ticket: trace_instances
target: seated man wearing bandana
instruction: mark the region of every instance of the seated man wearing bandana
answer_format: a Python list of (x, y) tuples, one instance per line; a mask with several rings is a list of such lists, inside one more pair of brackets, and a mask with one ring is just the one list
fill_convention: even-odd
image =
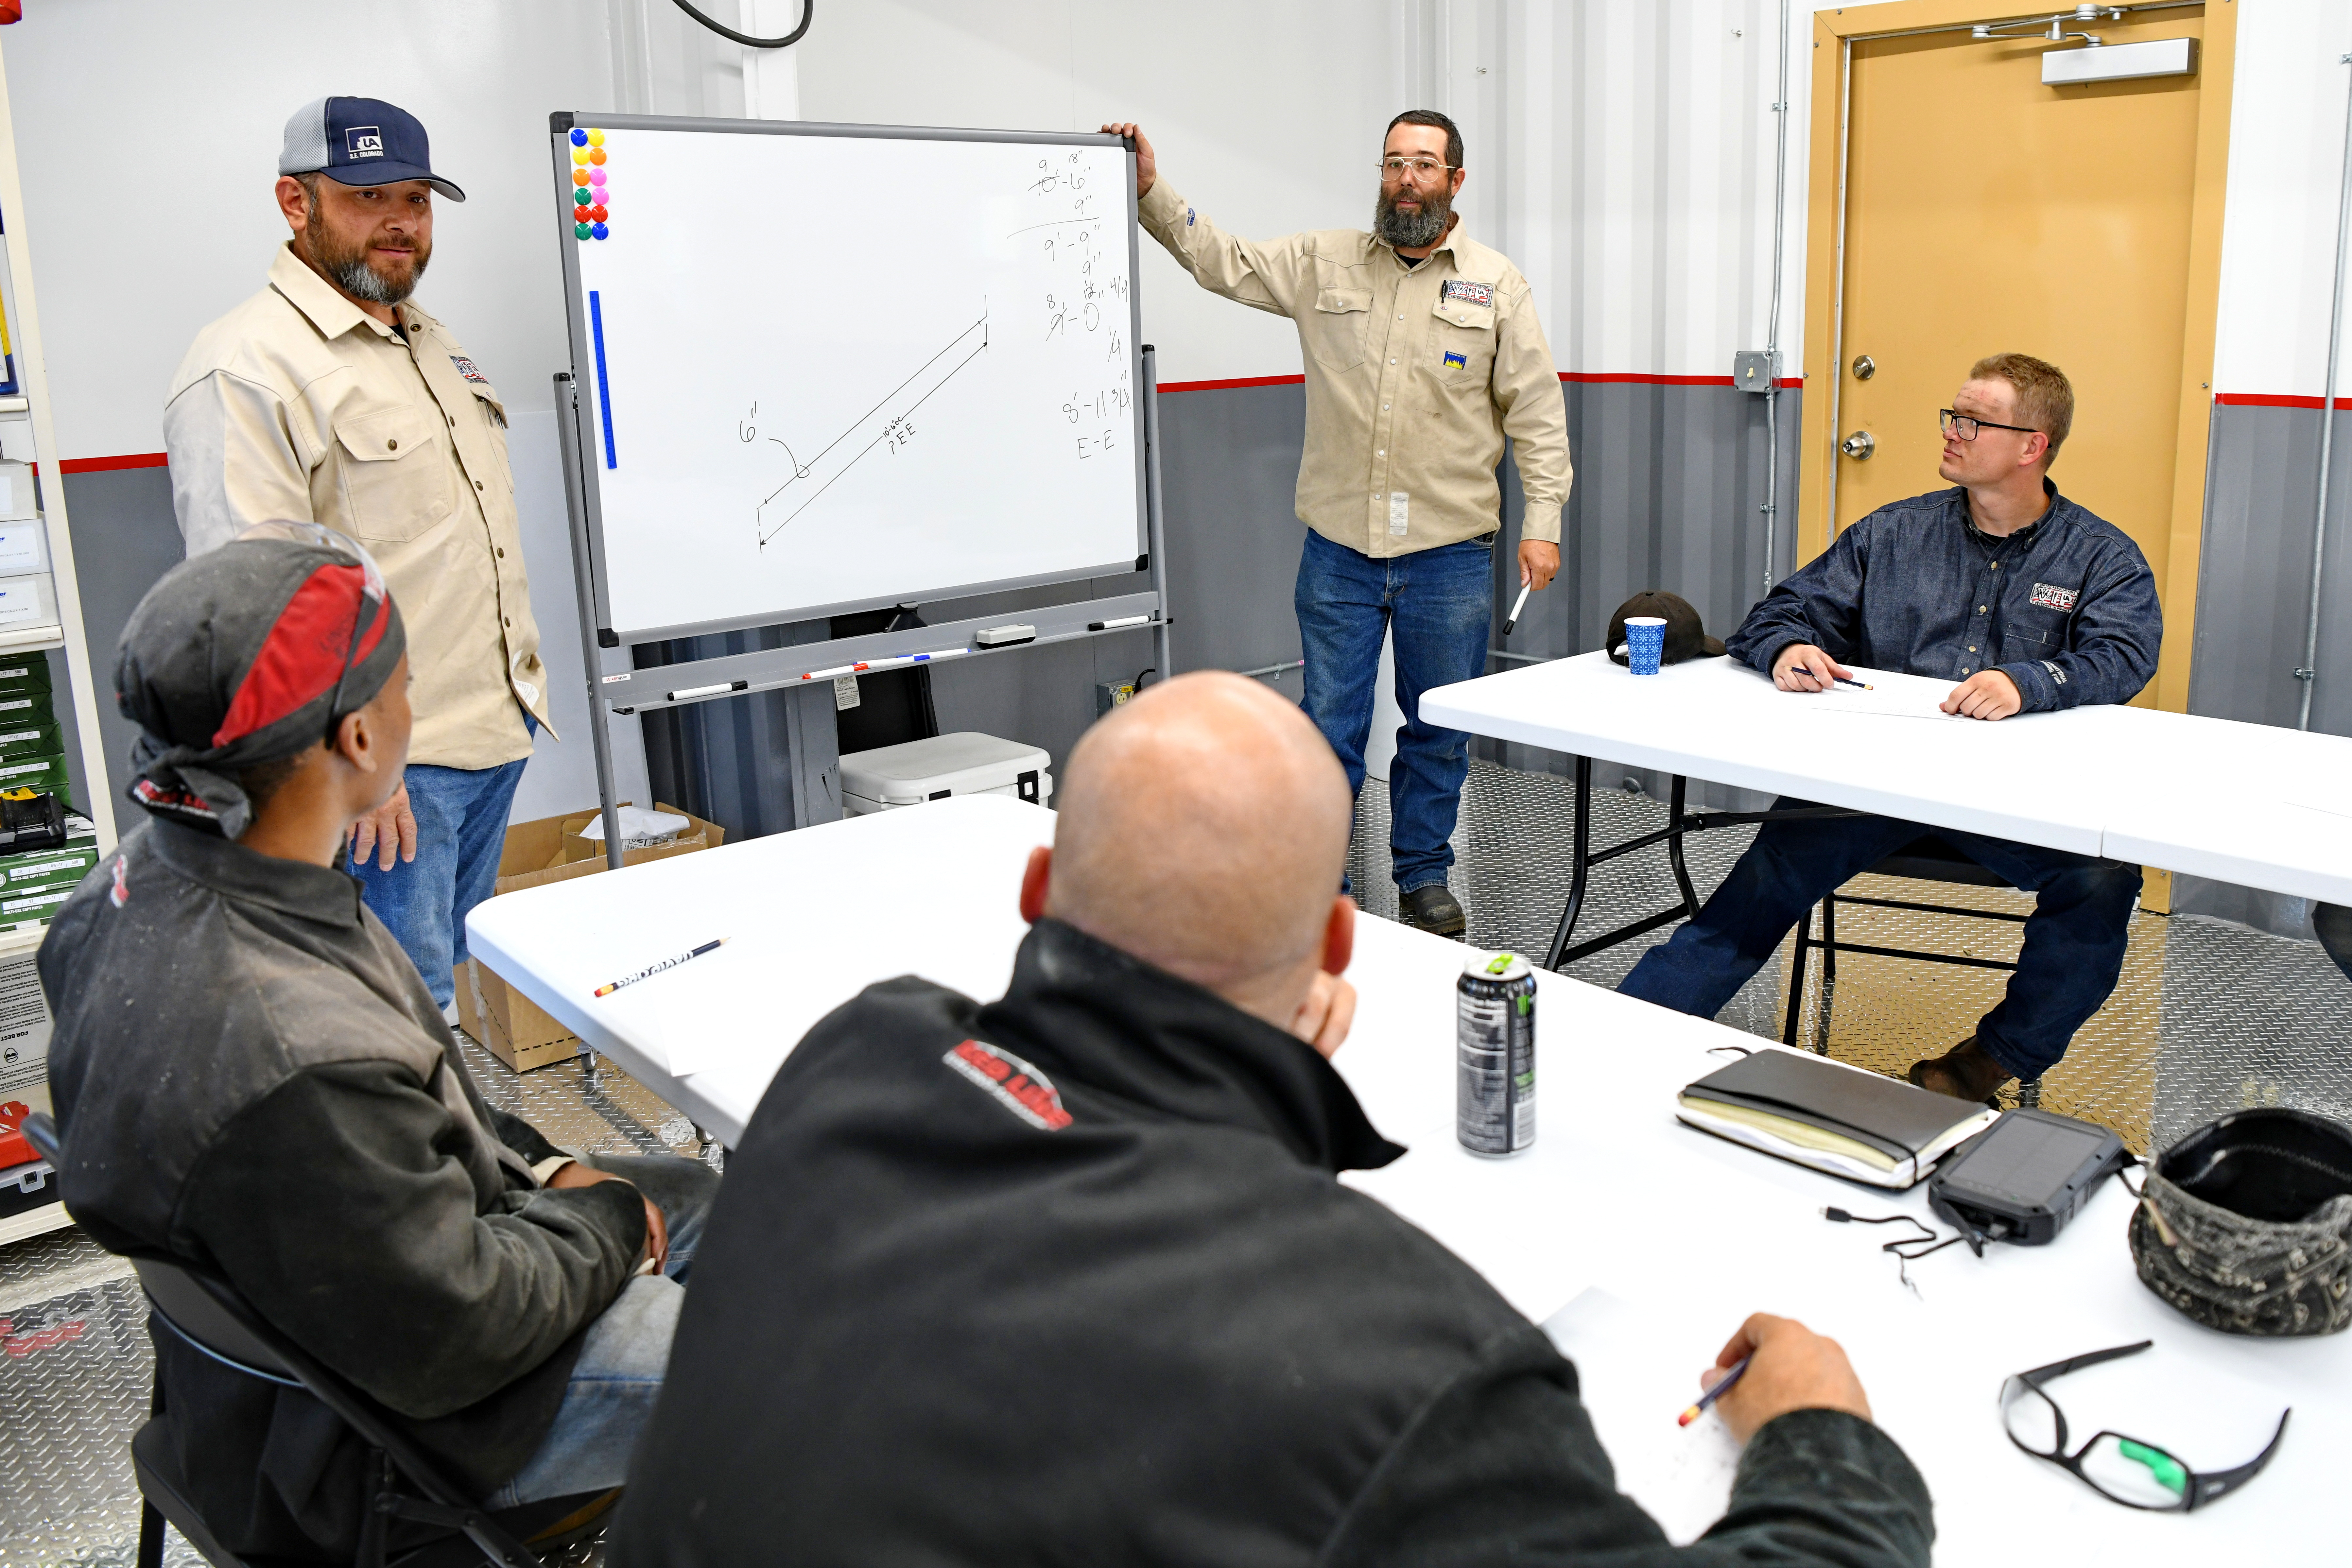
[[(425, 982), (341, 868), (347, 831), (399, 784), (410, 731), (404, 630), (373, 564), (322, 529), (305, 538), (246, 538), (176, 566), (142, 599), (121, 637), (115, 674), (120, 709), (142, 726), (129, 795), (151, 815), (77, 889), (42, 946), (38, 967), (57, 1017), (48, 1069), (64, 1147), (61, 1189), (77, 1219), (110, 1250), (173, 1260), (223, 1275), (270, 1323), (392, 1411), (490, 1510), (617, 1488), (666, 1367), (686, 1271), (718, 1178), (686, 1159), (576, 1159), (482, 1100)], [(188, 1496), (231, 1552), (300, 1560), (350, 1560), (360, 1534), (364, 1446), (320, 1404), (217, 1364), (167, 1331), (153, 1332), (166, 1418)]]

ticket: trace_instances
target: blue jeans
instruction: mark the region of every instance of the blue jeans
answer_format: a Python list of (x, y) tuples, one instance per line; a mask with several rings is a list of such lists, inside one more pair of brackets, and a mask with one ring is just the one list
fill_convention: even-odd
[(464, 921), (473, 907), (492, 896), (513, 797), (528, 758), (488, 769), (473, 770), (412, 764), (404, 773), (411, 807), (417, 823), (416, 856), (413, 862), (395, 859), (390, 870), (379, 869), (380, 849), (351, 866), (366, 902), (415, 964), (437, 1004), (446, 1009), (455, 998), (453, 972), (467, 959)]
[[(2142, 883), (2138, 866), (1940, 828), (1937, 836), (2015, 887), (2037, 894), (2036, 910), (2024, 926), (2022, 951), (2002, 1001), (1979, 1021), (1976, 1038), (1985, 1052), (2021, 1081), (2038, 1078), (2061, 1059), (2076, 1029), (2100, 1008), (2116, 985), (2127, 945), (2128, 921)], [(1880, 816), (1768, 824), (1697, 916), (1643, 958), (1619, 986), (1620, 992), (1696, 1016), (1714, 1017), (1822, 896), (1929, 829), (1918, 824)], [(1783, 797), (1774, 809), (1808, 807), (1811, 803)]]
[(1383, 633), (1392, 634), (1396, 701), (1405, 718), (1389, 781), (1392, 871), (1401, 893), (1444, 883), (1454, 858), (1451, 843), (1467, 766), (1467, 732), (1425, 724), (1418, 715), (1419, 700), (1428, 689), (1476, 678), (1484, 673), (1493, 605), (1493, 543), (1475, 540), (1377, 561), (1310, 531), (1307, 533), (1294, 595), (1305, 663), (1305, 710), (1325, 736), (1346, 771), (1351, 799), (1361, 787)]
[(637, 1439), (650, 1417), (662, 1384), (685, 1293), (684, 1286), (720, 1179), (703, 1163), (673, 1156), (633, 1157), (597, 1155), (586, 1163), (627, 1179), (661, 1209), (668, 1233), (668, 1254), (663, 1275), (634, 1278), (586, 1330), (562, 1402), (542, 1444), (519, 1472), (485, 1500), (493, 1511), (556, 1497), (600, 1492), (622, 1485)]

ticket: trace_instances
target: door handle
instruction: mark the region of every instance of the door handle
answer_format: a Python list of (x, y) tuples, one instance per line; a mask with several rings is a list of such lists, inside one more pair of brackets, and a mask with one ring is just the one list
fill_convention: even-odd
[(1866, 460), (1873, 455), (1876, 444), (1874, 436), (1865, 430), (1857, 430), (1844, 439), (1840, 445), (1840, 450), (1848, 457), (1856, 460)]

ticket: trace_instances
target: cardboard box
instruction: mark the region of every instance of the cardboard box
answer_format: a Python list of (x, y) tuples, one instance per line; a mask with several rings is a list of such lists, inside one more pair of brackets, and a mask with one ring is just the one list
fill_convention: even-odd
[[(475, 957), (454, 974), (461, 1027), (515, 1071), (526, 1071), (577, 1055), (579, 1037)], [(602, 846), (579, 835), (600, 813), (591, 811), (511, 826), (508, 830), (493, 896), (603, 872), (608, 868)], [(720, 845), (726, 830), (672, 805), (656, 804), (656, 809), (687, 817), (690, 826), (670, 844), (625, 852), (624, 865), (634, 866)]]
[(13, 759), (41, 754), (62, 754), (63, 747), (59, 729), (54, 721), (28, 718), (20, 722), (0, 724), (0, 758)]
[(0, 896), (16, 897), (35, 889), (58, 888), (73, 889), (97, 863), (99, 857), (94, 844), (87, 841), (77, 843), (70, 839), (64, 847), (17, 854), (0, 855)]
[(0, 789), (22, 788), (56, 794), (62, 801), (69, 795), (71, 785), (68, 765), (62, 754), (50, 753), (16, 757), (0, 761)]

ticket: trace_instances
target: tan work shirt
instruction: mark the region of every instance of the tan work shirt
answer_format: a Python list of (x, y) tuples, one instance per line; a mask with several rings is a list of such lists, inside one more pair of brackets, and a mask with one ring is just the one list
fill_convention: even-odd
[(1481, 536), (1499, 527), (1500, 495), (1495, 471), (1509, 436), (1527, 502), (1521, 538), (1556, 543), (1572, 477), (1561, 386), (1525, 279), (1502, 255), (1464, 237), (1460, 225), (1415, 268), (1365, 230), (1313, 231), (1260, 243), (1225, 235), (1160, 179), (1140, 201), (1140, 222), (1203, 287), (1244, 304), (1293, 319), (1304, 350), (1307, 422), (1296, 496), (1297, 518), (1326, 538), (1371, 557), (1393, 557)]
[(405, 626), (415, 720), (410, 762), (482, 770), (530, 755), (524, 710), (547, 723), (546, 682), (529, 595), (505, 437), (506, 414), (494, 388), (443, 325), (410, 303), (396, 307), (400, 333), (360, 310), (286, 248), (279, 249), (265, 289), (199, 332), (174, 377), (163, 422), (176, 513), (191, 557), (226, 543), (249, 524), (273, 520), (316, 521), (357, 539), (379, 563)]

